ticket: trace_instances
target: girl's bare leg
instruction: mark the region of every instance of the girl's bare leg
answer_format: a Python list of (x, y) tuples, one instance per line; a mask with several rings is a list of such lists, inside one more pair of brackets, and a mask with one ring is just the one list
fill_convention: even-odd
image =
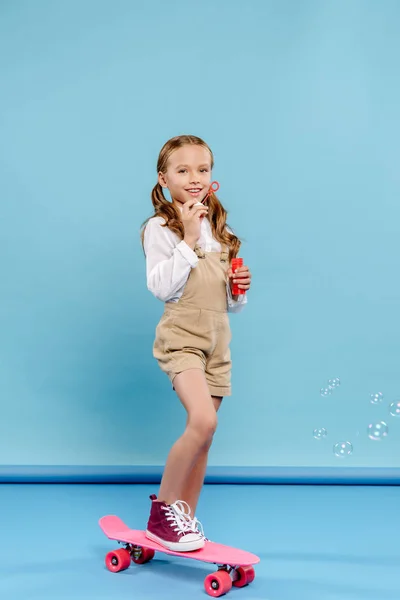
[(191, 369), (178, 374), (174, 380), (174, 386), (177, 394), (187, 412), (187, 425), (183, 434), (173, 445), (167, 458), (157, 500), (171, 504), (177, 500), (181, 500), (183, 491), (191, 473), (201, 453), (210, 447), (217, 424), (217, 414), (203, 371), (199, 369)]
[[(200, 495), (203, 485), (205, 477), (208, 459), (208, 455), (211, 442), (210, 444), (201, 451), (196, 462), (184, 484), (180, 497), (180, 499), (188, 503), (190, 510), (192, 519), (195, 515)], [(217, 412), (222, 402), (222, 397), (212, 396), (213, 403), (215, 411)]]

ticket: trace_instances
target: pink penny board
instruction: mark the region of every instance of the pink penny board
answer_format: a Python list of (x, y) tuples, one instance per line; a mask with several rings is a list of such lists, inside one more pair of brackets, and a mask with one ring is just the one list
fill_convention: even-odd
[(136, 545), (175, 556), (185, 557), (216, 564), (227, 564), (233, 566), (244, 566), (257, 564), (260, 560), (259, 557), (249, 552), (209, 541), (201, 549), (187, 552), (180, 552), (172, 551), (147, 538), (144, 531), (130, 529), (119, 517), (110, 515), (100, 519), (99, 523), (102, 530), (109, 539), (125, 543)]
[[(255, 574), (252, 566), (260, 562), (259, 557), (249, 552), (209, 541), (206, 542), (203, 548), (194, 551), (180, 552), (170, 550), (147, 538), (144, 531), (131, 529), (117, 516), (110, 515), (100, 518), (99, 523), (102, 530), (108, 538), (125, 545), (126, 549), (115, 551), (124, 554), (112, 557), (113, 553), (109, 553), (105, 559), (109, 570), (120, 570), (128, 568), (134, 549), (138, 547), (146, 550), (147, 554), (150, 550), (149, 560), (153, 557), (155, 551), (184, 558), (189, 558), (208, 563), (213, 563), (224, 568), (206, 577), (205, 584), (206, 590), (209, 595), (216, 597), (225, 593), (234, 585), (240, 587), (254, 580)], [(114, 569), (112, 566), (122, 560), (124, 564)], [(113, 557), (114, 563), (109, 562)], [(147, 562), (147, 558), (142, 562)]]

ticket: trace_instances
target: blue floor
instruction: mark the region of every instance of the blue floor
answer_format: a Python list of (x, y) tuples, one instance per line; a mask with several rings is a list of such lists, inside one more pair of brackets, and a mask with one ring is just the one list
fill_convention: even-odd
[[(262, 561), (256, 566), (256, 578), (251, 585), (242, 589), (233, 588), (224, 598), (273, 600), (400, 600), (400, 487), (206, 485), (203, 491), (198, 513), (206, 534), (211, 540), (246, 549), (260, 556)], [(133, 565), (126, 571), (115, 574), (109, 572), (104, 565), (105, 553), (119, 546), (104, 536), (96, 522), (105, 514), (117, 514), (133, 528), (144, 528), (148, 517), (151, 493), (157, 493), (158, 486), (140, 485), (2, 484), (0, 488), (1, 519), (0, 524), (0, 598), (6, 600), (152, 599), (191, 600), (208, 597), (203, 588), (204, 577), (213, 570), (212, 565), (157, 553), (152, 562), (142, 566)]]

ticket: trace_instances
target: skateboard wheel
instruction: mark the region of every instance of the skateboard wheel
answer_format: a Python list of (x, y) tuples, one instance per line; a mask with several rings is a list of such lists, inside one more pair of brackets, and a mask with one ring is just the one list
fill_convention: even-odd
[(119, 550), (109, 552), (105, 558), (105, 563), (108, 569), (112, 572), (118, 572), (126, 569), (130, 566), (131, 558), (129, 551), (125, 549), (117, 549)]
[(135, 550), (132, 551), (131, 556), (132, 561), (136, 564), (144, 564), (152, 560), (155, 554), (155, 551), (148, 548), (141, 547), (137, 549), (140, 551), (138, 552)]
[(218, 597), (230, 591), (232, 587), (232, 581), (230, 575), (227, 571), (220, 570), (209, 575), (205, 579), (204, 584), (205, 590), (207, 594), (213, 597)]
[(243, 587), (253, 581), (255, 577), (255, 569), (251, 566), (243, 566), (236, 569), (235, 570), (238, 577), (234, 582), (233, 580), (233, 586), (238, 587)]

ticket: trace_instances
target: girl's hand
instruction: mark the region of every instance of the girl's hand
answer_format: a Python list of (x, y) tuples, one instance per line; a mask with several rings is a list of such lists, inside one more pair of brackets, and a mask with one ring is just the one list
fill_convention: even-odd
[(181, 218), (184, 226), (184, 238), (190, 245), (194, 245), (200, 237), (201, 233), (201, 220), (208, 212), (208, 207), (200, 204), (195, 199), (191, 199), (184, 204), (182, 208), (182, 214)]
[(243, 265), (244, 266), (238, 268), (234, 274), (231, 266), (228, 271), (228, 276), (230, 281), (231, 289), (234, 283), (238, 283), (238, 287), (246, 291), (250, 289), (251, 281), (251, 274), (247, 266)]

